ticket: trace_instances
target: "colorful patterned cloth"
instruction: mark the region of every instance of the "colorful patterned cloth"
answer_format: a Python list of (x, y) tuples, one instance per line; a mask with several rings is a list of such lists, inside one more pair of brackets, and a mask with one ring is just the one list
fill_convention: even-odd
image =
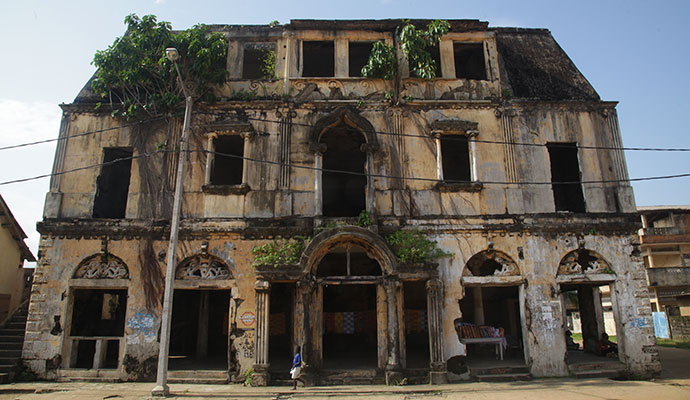
[(355, 312), (324, 312), (324, 329), (325, 333), (351, 334), (374, 331), (376, 327), (376, 313), (372, 310), (367, 311)]

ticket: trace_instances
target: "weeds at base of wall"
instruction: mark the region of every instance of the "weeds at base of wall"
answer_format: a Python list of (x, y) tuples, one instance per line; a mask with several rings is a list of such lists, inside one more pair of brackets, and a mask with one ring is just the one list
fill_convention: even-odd
[(243, 383), (244, 386), (251, 387), (252, 385), (252, 380), (254, 372), (254, 370), (250, 368), (245, 373), (245, 379)]
[(19, 365), (15, 369), (14, 381), (19, 382), (32, 382), (38, 380), (38, 375), (28, 366), (20, 361)]

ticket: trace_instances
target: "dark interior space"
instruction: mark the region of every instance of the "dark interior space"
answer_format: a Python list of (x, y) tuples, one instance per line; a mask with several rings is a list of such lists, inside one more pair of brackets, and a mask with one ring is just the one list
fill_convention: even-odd
[(263, 76), (262, 65), (263, 67), (263, 60), (265, 57), (265, 51), (260, 49), (251, 48), (245, 47), (244, 50), (242, 72), (242, 79), (261, 79)]
[(373, 42), (357, 42), (349, 41), (349, 77), (362, 77), (361, 69), (367, 64), (373, 44)]
[(334, 41), (303, 41), (302, 45), (303, 55), (303, 68), (302, 77), (332, 77), (335, 75), (334, 70)]
[(128, 192), (130, 179), (132, 150), (125, 148), (104, 148), (103, 164), (97, 182), (97, 187), (94, 201), (93, 218), (124, 218), (126, 210)]
[[(570, 363), (575, 360), (583, 360), (581, 353), (587, 353), (591, 355), (599, 355), (599, 344), (601, 337), (600, 332), (606, 332), (605, 328), (600, 286), (597, 284), (575, 284), (571, 285), (560, 285), (561, 294), (566, 298), (566, 307), (571, 304), (574, 309), (569, 311), (574, 311), (579, 312), (580, 320), (579, 319), (582, 342), (578, 350), (569, 349), (567, 362)], [(574, 330), (577, 331), (577, 327), (573, 326)]]
[(444, 181), (450, 183), (469, 182), (471, 179), (468, 141), (467, 137), (463, 135), (441, 135), (441, 151), (443, 174)]
[(552, 185), (556, 209), (558, 211), (585, 212), (585, 204), (582, 190), (578, 157), (577, 145), (574, 143), (548, 143), (547, 147), (549, 154), (551, 166)]
[(244, 139), (239, 135), (225, 135), (215, 138), (213, 142), (215, 154), (211, 174), (210, 183), (216, 185), (237, 185), (242, 183), (244, 146)]
[(378, 355), (376, 309), (376, 286), (372, 284), (360, 284), (356, 285), (325, 285), (323, 295), (324, 328), (323, 343), (323, 355), (324, 367), (336, 369), (343, 368), (376, 368)]
[(431, 57), (434, 62), (436, 74), (437, 79), (438, 78), (442, 77), (441, 59), (440, 54), (440, 49), (438, 45), (434, 45), (434, 46), (429, 47), (426, 49), (429, 53)]
[[(345, 124), (341, 124), (328, 130), (322, 137), (320, 142), (327, 145), (327, 149), (323, 156), (323, 166), (325, 170), (322, 174), (323, 194), (322, 198), (323, 204), (323, 215), (333, 217), (351, 217), (358, 216), (366, 207), (365, 193), (367, 181), (365, 174), (366, 153), (361, 150), (361, 145), (365, 143), (363, 135)], [(328, 170), (346, 171), (351, 173), (329, 172)]]
[(295, 283), (271, 283), (270, 296), (269, 337), (269, 363), (272, 369), (282, 372), (288, 371), (294, 351), (293, 334), (293, 319), (294, 293)]
[(125, 315), (127, 304), (127, 289), (74, 289), (74, 300), (70, 336), (109, 336), (120, 337), (124, 335)]
[[(460, 302), (463, 323), (474, 324), (478, 326), (486, 326), (503, 330), (507, 345), (504, 351), (506, 358), (522, 357), (522, 334), (519, 305), (519, 291), (517, 286), (477, 286), (466, 288), (466, 295)], [(483, 357), (494, 358), (494, 345), (474, 344), (467, 347), (469, 357)]]
[(185, 290), (175, 289), (173, 297), (173, 308), (171, 326), (169, 369), (227, 369), (228, 351), (228, 322), (229, 300), (230, 293), (226, 290)]
[(454, 54), (456, 79), (487, 80), (483, 45), (482, 43), (466, 43), (454, 42), (453, 46)]
[(336, 277), (359, 276), (381, 276), (381, 270), (377, 261), (369, 258), (361, 247), (353, 245), (343, 246), (333, 249), (330, 253), (326, 254), (320, 263), (317, 273), (317, 277)]
[(426, 292), (425, 282), (421, 281), (403, 282), (405, 329), (405, 346), (406, 352), (407, 368), (428, 368), (430, 364), (430, 354), (428, 328)]

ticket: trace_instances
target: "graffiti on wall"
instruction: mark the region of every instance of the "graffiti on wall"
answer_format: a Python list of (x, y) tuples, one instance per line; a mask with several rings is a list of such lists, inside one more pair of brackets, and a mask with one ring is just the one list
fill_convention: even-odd
[(632, 328), (636, 328), (651, 327), (652, 325), (651, 321), (647, 318), (640, 317), (636, 317), (630, 324)]
[(134, 332), (126, 336), (127, 344), (151, 343), (156, 340), (156, 318), (153, 314), (144, 312), (137, 313), (127, 321), (127, 327), (131, 329)]

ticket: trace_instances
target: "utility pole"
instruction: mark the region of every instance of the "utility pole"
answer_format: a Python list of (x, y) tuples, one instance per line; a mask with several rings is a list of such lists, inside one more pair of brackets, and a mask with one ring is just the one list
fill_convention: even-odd
[(173, 62), (185, 96), (185, 112), (182, 136), (180, 140), (180, 149), (175, 187), (171, 226), (166, 269), (161, 328), (156, 385), (151, 392), (153, 396), (166, 396), (170, 394), (167, 382), (171, 319), (172, 315), (172, 301), (176, 259), (176, 252), (178, 237), (183, 189), (183, 180), (186, 164), (186, 158), (188, 151), (188, 140), (191, 127), (191, 117), (193, 102), (193, 98), (186, 88), (178, 67), (177, 61), (179, 54), (176, 48), (166, 48), (166, 57)]

